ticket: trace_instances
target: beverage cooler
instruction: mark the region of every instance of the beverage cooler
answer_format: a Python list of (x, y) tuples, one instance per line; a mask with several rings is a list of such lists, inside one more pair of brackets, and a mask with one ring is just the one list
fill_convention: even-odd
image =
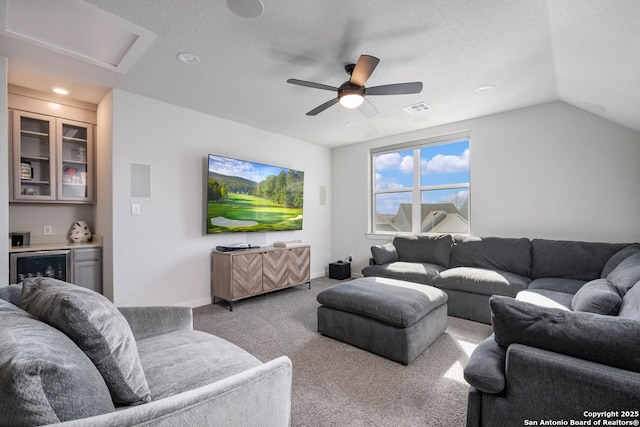
[(15, 284), (21, 282), (26, 278), (37, 277), (49, 277), (69, 282), (72, 282), (71, 263), (71, 250), (54, 250), (50, 251), (28, 252), (14, 253), (10, 254), (10, 283)]

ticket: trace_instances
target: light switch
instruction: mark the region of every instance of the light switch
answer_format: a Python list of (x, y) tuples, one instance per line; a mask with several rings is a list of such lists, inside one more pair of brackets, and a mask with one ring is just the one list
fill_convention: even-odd
[(141, 213), (141, 211), (140, 204), (135, 203), (131, 205), (131, 214), (134, 215), (140, 215)]

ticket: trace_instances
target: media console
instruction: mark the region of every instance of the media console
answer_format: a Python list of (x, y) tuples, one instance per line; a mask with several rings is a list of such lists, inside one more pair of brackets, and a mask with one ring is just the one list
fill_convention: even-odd
[(272, 247), (252, 248), (225, 252), (214, 250), (211, 256), (211, 277), (213, 304), (219, 299), (229, 302), (229, 310), (233, 310), (233, 302), (241, 299), (274, 291), (302, 284), (308, 284), (310, 289), (310, 246), (301, 244), (294, 247)]

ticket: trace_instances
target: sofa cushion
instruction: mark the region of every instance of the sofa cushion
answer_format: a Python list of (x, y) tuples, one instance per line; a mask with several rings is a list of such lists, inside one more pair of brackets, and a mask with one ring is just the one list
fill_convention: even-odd
[(500, 393), (505, 388), (505, 370), (506, 350), (498, 345), (495, 340), (493, 334), (474, 349), (464, 370), (464, 378), (470, 385), (483, 392), (493, 394)]
[(62, 332), (38, 320), (33, 316), (4, 300), (0, 300), (0, 341), (2, 348), (0, 355), (0, 421), (1, 425), (42, 425), (83, 418), (110, 412), (115, 410), (107, 387), (102, 377), (88, 357)]
[(603, 268), (602, 272), (600, 277), (604, 278), (608, 276), (620, 263), (630, 256), (635, 254), (640, 253), (640, 243), (636, 243), (625, 247), (616, 253), (608, 260)]
[(405, 328), (412, 325), (434, 309), (446, 303), (448, 296), (442, 291), (434, 287), (385, 278), (375, 277), (366, 277), (338, 284), (324, 290), (317, 295), (317, 301), (321, 304), (338, 310), (366, 316), (400, 328)]
[(510, 238), (488, 237), (484, 238), (474, 237), (466, 237), (458, 236), (455, 240), (455, 244), (451, 251), (451, 256), (450, 267), (474, 267), (492, 270), (497, 270), (509, 272), (525, 277), (529, 277), (531, 269), (531, 244), (529, 240), (525, 238)]
[(371, 247), (371, 251), (375, 264), (379, 265), (388, 263), (398, 261), (398, 254), (395, 247), (392, 243), (388, 243), (383, 245), (376, 245)]
[(632, 286), (640, 280), (640, 253), (628, 257), (624, 260), (607, 276), (607, 280), (611, 282), (622, 296), (624, 296)]
[(554, 308), (565, 310), (571, 310), (571, 305), (573, 298), (573, 294), (541, 289), (528, 289), (518, 293), (515, 299), (543, 307)]
[(565, 293), (573, 295), (588, 281), (583, 280), (560, 278), (539, 278), (531, 281), (529, 285), (529, 289), (546, 290)]
[(434, 280), (438, 273), (445, 270), (447, 268), (439, 265), (430, 264), (403, 262), (399, 261), (382, 265), (374, 265), (366, 266), (362, 271), (363, 275), (367, 277), (370, 276), (383, 277), (400, 280), (429, 285), (433, 284)]
[(497, 271), (478, 268), (464, 267), (457, 267), (448, 269), (438, 274), (434, 282), (434, 286), (440, 288), (486, 295), (504, 295), (515, 297), (517, 293), (527, 288), (530, 279), (515, 274), (503, 271)]
[(129, 325), (114, 305), (105, 297), (91, 290), (49, 278), (26, 279), (23, 283), (23, 308), (41, 320), (59, 329), (75, 342), (93, 362), (109, 387), (113, 401), (125, 405), (137, 404), (150, 401), (150, 392), (140, 362), (135, 341)]
[(496, 342), (505, 348), (514, 343), (522, 344), (624, 369), (640, 372), (640, 342), (637, 338), (640, 334), (640, 320), (616, 316), (607, 316), (591, 313), (575, 312), (551, 308), (546, 308), (507, 297), (494, 296), (489, 299), (492, 312), (492, 321)]
[(574, 311), (579, 311), (595, 313), (606, 315), (617, 315), (620, 309), (622, 303), (622, 299), (612, 284), (606, 279), (597, 279), (587, 283), (577, 291), (572, 300), (571, 307)]
[(204, 386), (242, 372), (262, 364), (258, 359), (235, 345), (219, 337), (199, 331), (192, 330), (167, 333), (141, 339), (138, 343), (140, 357), (154, 401), (168, 397)]
[(453, 238), (449, 235), (439, 235), (437, 236), (396, 236), (393, 241), (393, 244), (396, 249), (399, 261), (434, 264), (448, 267), (449, 263)]
[(629, 244), (619, 244), (591, 242), (546, 240), (547, 239), (532, 239), (532, 263), (531, 278), (536, 279), (545, 277), (575, 279), (589, 281), (600, 277), (603, 268), (608, 260), (617, 252)]
[(640, 280), (626, 293), (623, 299), (621, 307), (619, 312), (619, 316), (627, 317), (636, 319), (640, 320)]

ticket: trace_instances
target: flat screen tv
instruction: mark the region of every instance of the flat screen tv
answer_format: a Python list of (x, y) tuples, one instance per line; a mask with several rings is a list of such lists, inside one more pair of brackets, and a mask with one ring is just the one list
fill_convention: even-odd
[(280, 167), (209, 154), (208, 159), (206, 187), (207, 192), (206, 203), (206, 234), (238, 232), (301, 230), (303, 221), (303, 206), (304, 172)]

